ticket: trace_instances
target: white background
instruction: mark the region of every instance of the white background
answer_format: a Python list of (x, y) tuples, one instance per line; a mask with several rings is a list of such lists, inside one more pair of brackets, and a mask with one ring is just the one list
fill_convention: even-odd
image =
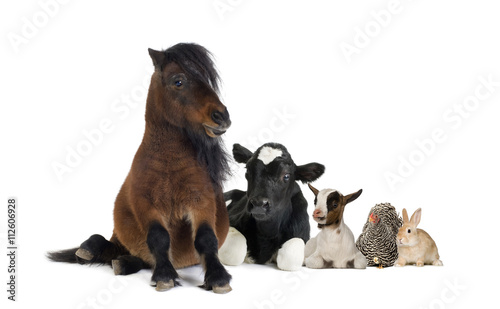
[[(233, 1), (74, 1), (50, 7), (50, 16), (40, 5), (43, 1), (2, 2), (0, 10), (1, 30), (1, 163), (0, 187), (3, 206), (11, 195), (18, 198), (18, 303), (6, 302), (7, 254), (0, 257), (1, 299), (10, 308), (92, 308), (92, 300), (97, 308), (192, 307), (197, 304), (210, 307), (231, 308), (367, 307), (372, 308), (490, 308), (498, 290), (497, 239), (499, 209), (497, 193), (499, 182), (500, 86), (478, 90), (483, 99), (473, 102), (481, 78), (500, 81), (499, 6), (495, 1), (461, 1), (401, 0), (390, 15), (379, 13), (393, 6), (389, 0), (339, 1)], [(316, 161), (326, 165), (326, 173), (314, 184), (319, 188), (332, 187), (346, 194), (364, 188), (361, 197), (346, 208), (345, 220), (357, 238), (373, 204), (390, 201), (399, 210), (423, 208), (421, 225), (435, 239), (445, 266), (354, 270), (308, 270), (292, 273), (278, 271), (275, 266), (247, 265), (227, 268), (233, 276), (231, 294), (217, 295), (197, 288), (204, 278), (200, 266), (180, 271), (183, 286), (161, 294), (149, 286), (150, 270), (117, 280), (110, 268), (48, 263), (45, 251), (74, 247), (95, 233), (111, 236), (113, 203), (143, 135), (145, 103), (143, 81), (151, 75), (151, 62), (146, 48), (164, 49), (179, 42), (198, 42), (214, 54), (223, 81), (222, 100), (227, 106), (234, 124), (224, 137), (229, 151), (235, 141), (255, 150), (255, 145), (271, 140), (285, 144), (298, 165)], [(65, 165), (68, 152), (87, 140), (83, 132), (95, 130), (103, 120), (112, 122), (112, 130), (59, 180), (53, 168), (54, 161)], [(246, 189), (242, 167), (233, 166), (234, 176), (224, 187)], [(6, 205), (1, 220), (2, 247), (6, 248)], [(385, 174), (402, 172), (400, 180), (391, 187)], [(343, 54), (342, 44), (359, 48), (349, 58)], [(433, 145), (428, 142), (436, 129), (445, 136)], [(313, 194), (303, 185), (304, 195), (312, 205)], [(428, 151), (425, 155), (416, 144), (425, 140)], [(227, 5), (227, 11), (218, 11), (213, 4)], [(126, 107), (124, 97), (128, 96), (135, 107)], [(12, 44), (14, 38), (24, 36), (24, 43)], [(401, 160), (412, 161), (412, 167), (402, 166)], [(28, 32), (26, 23), (38, 23)], [(459, 117), (454, 108), (467, 111)], [(312, 224), (312, 236), (317, 233), (316, 225)]]

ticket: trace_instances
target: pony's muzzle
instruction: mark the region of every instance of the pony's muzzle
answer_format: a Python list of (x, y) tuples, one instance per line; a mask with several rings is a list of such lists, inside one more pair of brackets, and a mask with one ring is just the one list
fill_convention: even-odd
[(225, 108), (223, 112), (219, 111), (218, 110), (213, 112), (211, 115), (212, 120), (217, 124), (219, 125), (220, 129), (224, 129), (226, 130), (230, 127), (231, 123), (230, 117), (228, 112)]
[(218, 126), (211, 125), (213, 124), (203, 123), (203, 125), (207, 134), (211, 137), (217, 137), (225, 133), (230, 126), (231, 125), (231, 121), (227, 109), (223, 109), (225, 110), (223, 112), (217, 111), (212, 112), (211, 116), (211, 120)]

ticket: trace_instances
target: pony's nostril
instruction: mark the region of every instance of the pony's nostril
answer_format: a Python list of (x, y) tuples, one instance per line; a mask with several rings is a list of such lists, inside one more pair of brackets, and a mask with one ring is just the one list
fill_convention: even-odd
[(212, 120), (216, 123), (220, 125), (225, 122), (224, 115), (220, 112), (217, 111), (212, 113)]

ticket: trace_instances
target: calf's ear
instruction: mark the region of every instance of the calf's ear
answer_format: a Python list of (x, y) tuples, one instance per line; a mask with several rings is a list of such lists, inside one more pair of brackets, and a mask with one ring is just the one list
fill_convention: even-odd
[(247, 163), (250, 158), (251, 158), (253, 154), (251, 151), (237, 143), (233, 145), (233, 151), (232, 149), (234, 159), (239, 163)]
[(325, 170), (325, 166), (321, 164), (317, 163), (310, 163), (305, 165), (297, 166), (296, 168), (295, 175), (295, 179), (300, 181), (303, 183), (311, 182), (316, 180), (323, 174)]

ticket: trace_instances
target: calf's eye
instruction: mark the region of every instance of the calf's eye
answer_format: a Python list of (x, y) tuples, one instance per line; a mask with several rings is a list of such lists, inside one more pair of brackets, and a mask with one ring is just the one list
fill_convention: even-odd
[(174, 84), (175, 84), (176, 87), (181, 87), (183, 84), (182, 80), (176, 80)]
[(285, 174), (283, 177), (283, 181), (288, 182), (290, 179), (290, 174)]

